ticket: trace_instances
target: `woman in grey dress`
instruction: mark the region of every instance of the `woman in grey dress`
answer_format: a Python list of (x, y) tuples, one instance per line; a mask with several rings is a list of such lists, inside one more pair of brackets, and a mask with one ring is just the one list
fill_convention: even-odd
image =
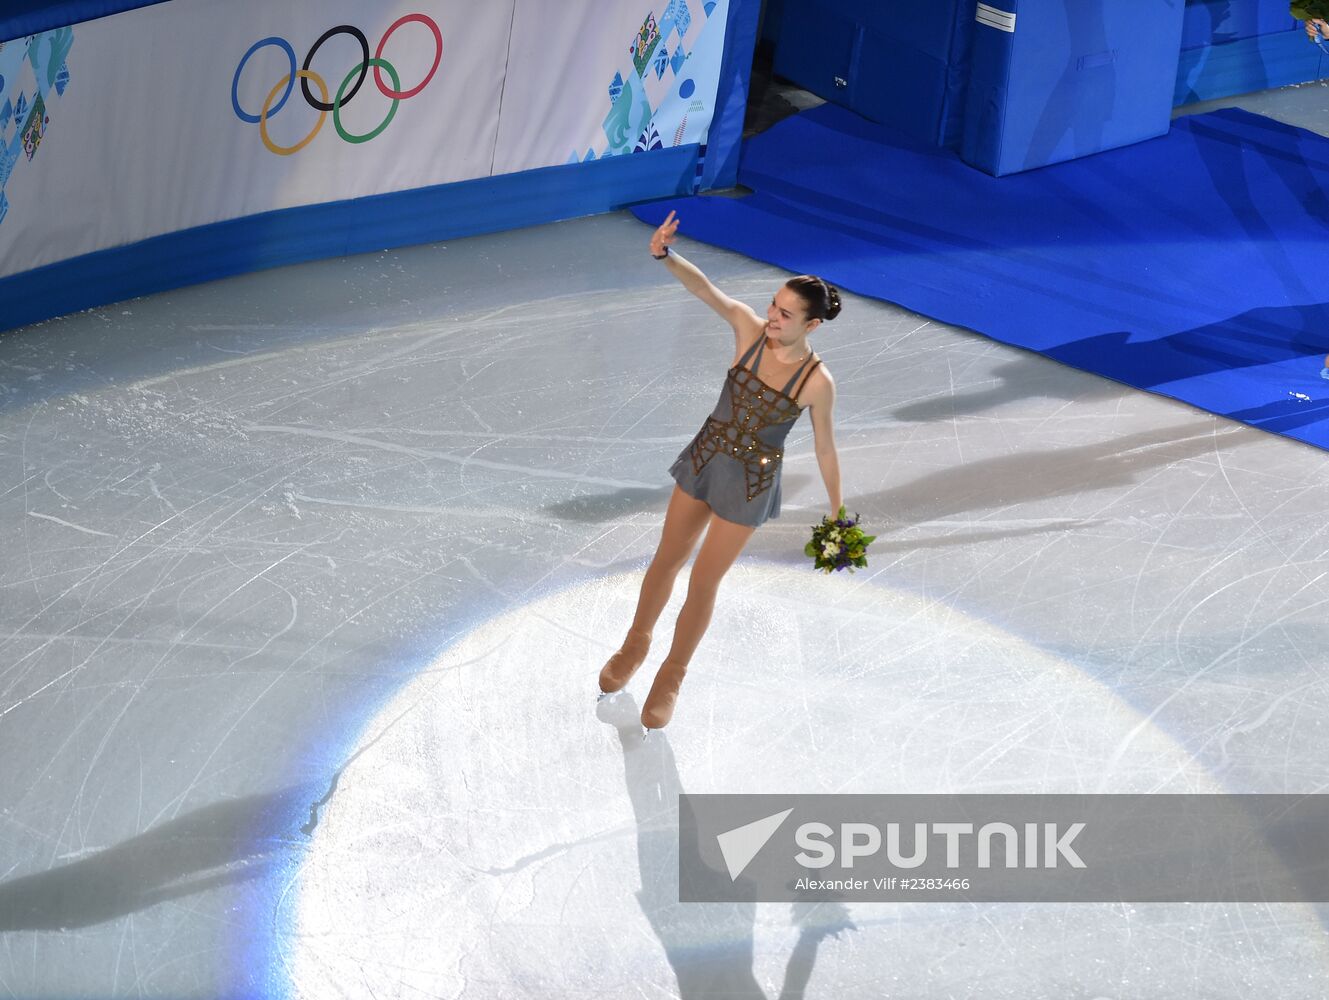
[(821, 279), (806, 275), (794, 278), (777, 290), (764, 316), (716, 288), (699, 269), (669, 249), (676, 237), (678, 221), (673, 211), (651, 237), (650, 251), (684, 286), (728, 322), (734, 333), (734, 358), (715, 409), (670, 469), (676, 483), (666, 514), (659, 546), (643, 581), (634, 620), (620, 649), (609, 658), (598, 678), (603, 694), (621, 691), (646, 657), (655, 625), (671, 593), (674, 581), (704, 533), (705, 537), (691, 572), (685, 603), (676, 622), (671, 646), (642, 709), (642, 724), (648, 729), (662, 728), (670, 721), (687, 666), (709, 623), (720, 582), (759, 524), (779, 514), (782, 443), (803, 410), (810, 410), (817, 462), (826, 488), (831, 518), (841, 507), (840, 474), (832, 427), (835, 382), (808, 345), (808, 335), (840, 312), (840, 293)]

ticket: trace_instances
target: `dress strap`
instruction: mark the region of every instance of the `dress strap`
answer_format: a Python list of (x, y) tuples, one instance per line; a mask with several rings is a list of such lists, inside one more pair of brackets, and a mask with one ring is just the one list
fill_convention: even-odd
[[(766, 348), (766, 331), (761, 334), (743, 354), (739, 361), (739, 368), (748, 368), (752, 371), (756, 371), (762, 362), (762, 355)], [(754, 351), (757, 356), (754, 360)], [(750, 361), (754, 363), (748, 365)]]
[(804, 360), (803, 364), (795, 371), (785, 386), (782, 391), (786, 395), (795, 398), (796, 394), (791, 391), (812, 361), (811, 352), (808, 358)]
[(801, 368), (795, 373), (788, 386), (783, 391), (786, 396), (793, 400), (797, 400), (799, 394), (814, 371), (821, 363), (821, 359), (817, 357), (807, 369), (806, 373), (802, 381), (796, 389), (790, 390), (794, 383), (803, 372), (803, 368)]

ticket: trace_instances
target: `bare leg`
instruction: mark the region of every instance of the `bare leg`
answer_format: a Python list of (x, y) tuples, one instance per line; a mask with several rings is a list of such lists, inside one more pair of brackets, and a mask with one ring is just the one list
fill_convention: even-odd
[(676, 623), (671, 648), (656, 677), (643, 708), (642, 721), (647, 728), (662, 728), (670, 722), (681, 684), (689, 663), (710, 622), (720, 583), (756, 529), (714, 516), (691, 572), (686, 600)]
[(634, 619), (622, 647), (610, 657), (600, 674), (599, 683), (602, 692), (611, 693), (622, 689), (644, 660), (648, 652), (653, 629), (670, 597), (676, 577), (689, 558), (712, 514), (708, 505), (691, 497), (675, 485), (666, 514), (659, 545), (642, 583)]

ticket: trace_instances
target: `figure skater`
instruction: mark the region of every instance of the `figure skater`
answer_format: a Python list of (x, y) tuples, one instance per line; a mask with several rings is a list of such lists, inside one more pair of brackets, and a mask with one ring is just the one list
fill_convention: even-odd
[(669, 598), (675, 580), (705, 529), (706, 535), (690, 575), (686, 599), (675, 625), (672, 643), (642, 708), (641, 721), (646, 730), (663, 728), (671, 719), (686, 669), (710, 621), (719, 583), (761, 523), (780, 514), (782, 445), (802, 410), (810, 409), (817, 458), (833, 518), (841, 507), (840, 469), (832, 431), (834, 381), (808, 345), (808, 335), (841, 311), (839, 292), (820, 278), (806, 275), (792, 278), (776, 291), (764, 318), (716, 288), (699, 269), (671, 250), (679, 225), (674, 211), (651, 236), (650, 251), (690, 291), (726, 320), (734, 331), (734, 359), (713, 412), (670, 469), (676, 483), (666, 513), (659, 545), (643, 581), (633, 622), (620, 649), (611, 656), (598, 677), (603, 695), (622, 690), (647, 656), (655, 625)]

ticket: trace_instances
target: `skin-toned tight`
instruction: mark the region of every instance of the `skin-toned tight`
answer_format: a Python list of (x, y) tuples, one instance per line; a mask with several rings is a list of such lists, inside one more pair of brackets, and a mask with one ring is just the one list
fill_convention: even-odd
[[(687, 666), (709, 624), (720, 584), (724, 576), (731, 567), (754, 532), (756, 528), (737, 524), (710, 514), (706, 534), (690, 574), (686, 598), (675, 625), (672, 643), (666, 660)], [(685, 494), (675, 486), (675, 496), (704, 509), (709, 514), (709, 507)]]
[(687, 664), (710, 624), (720, 583), (756, 529), (712, 515), (711, 508), (675, 487), (664, 517), (661, 541), (642, 584), (642, 593), (637, 599), (637, 613), (633, 618), (633, 628), (651, 633), (674, 589), (674, 583), (703, 532), (707, 534), (687, 582), (687, 596), (674, 627), (674, 638), (666, 659)]
[(650, 634), (670, 597), (677, 576), (690, 557), (712, 516), (708, 505), (691, 497), (675, 486), (668, 506), (658, 547), (644, 577), (631, 630)]
[[(602, 674), (601, 689), (619, 689), (646, 655), (646, 637), (651, 633), (671, 594), (675, 580), (705, 530), (705, 537), (690, 574), (686, 598), (675, 625), (672, 643), (643, 716), (643, 722), (659, 721), (662, 708), (667, 722), (684, 672), (709, 624), (721, 580), (737, 558), (755, 529), (713, 516), (708, 505), (687, 495), (676, 485), (667, 510), (659, 546), (643, 580), (635, 615), (625, 646), (609, 661), (618, 677), (608, 684)], [(650, 712), (652, 699), (657, 703), (655, 712)], [(662, 697), (667, 703), (667, 709), (660, 704)]]

